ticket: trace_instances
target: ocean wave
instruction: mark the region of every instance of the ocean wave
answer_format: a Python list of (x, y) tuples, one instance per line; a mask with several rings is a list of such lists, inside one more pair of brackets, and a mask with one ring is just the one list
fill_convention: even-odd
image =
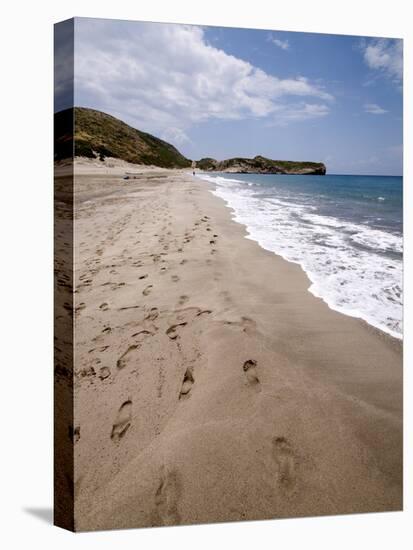
[(377, 250), (387, 252), (392, 252), (402, 254), (403, 252), (403, 240), (401, 236), (378, 230), (369, 228), (364, 228), (350, 237), (352, 241), (373, 251)]
[(228, 184), (230, 185), (233, 183), (240, 184), (244, 184), (245, 186), (246, 181), (233, 178), (228, 178), (220, 176), (211, 176), (205, 173), (198, 173), (198, 177), (215, 184), (219, 184), (228, 186)]
[(255, 240), (263, 248), (273, 252), (292, 262), (297, 263), (305, 270), (311, 282), (309, 291), (326, 302), (330, 308), (351, 316), (361, 318), (370, 324), (398, 338), (402, 338), (402, 261), (397, 255), (402, 253), (402, 236), (371, 228), (367, 225), (345, 222), (334, 217), (315, 214), (311, 206), (296, 204), (275, 197), (265, 198), (256, 195), (252, 189), (245, 185), (245, 181), (209, 176), (208, 180), (216, 184), (214, 194), (223, 199), (232, 210), (235, 221), (245, 225), (250, 239)]

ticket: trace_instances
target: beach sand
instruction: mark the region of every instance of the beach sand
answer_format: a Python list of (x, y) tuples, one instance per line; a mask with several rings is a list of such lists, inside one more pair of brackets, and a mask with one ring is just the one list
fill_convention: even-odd
[[(112, 162), (81, 161), (75, 166), (75, 322), (74, 423), (75, 530), (91, 530), (399, 510), (402, 506), (402, 343), (358, 320), (330, 310), (325, 303), (308, 292), (310, 282), (300, 267), (264, 250), (247, 238), (245, 228), (234, 222), (223, 201), (209, 193), (213, 186), (182, 171), (171, 171)], [(122, 180), (126, 169), (137, 173), (136, 179)]]

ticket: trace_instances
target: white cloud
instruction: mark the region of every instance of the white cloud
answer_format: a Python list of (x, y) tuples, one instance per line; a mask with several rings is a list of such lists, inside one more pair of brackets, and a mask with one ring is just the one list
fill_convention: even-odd
[(267, 40), (283, 50), (288, 50), (290, 46), (289, 41), (287, 40), (282, 40), (278, 38), (276, 38), (273, 34), (269, 33), (267, 37)]
[(186, 143), (190, 143), (191, 141), (184, 131), (182, 129), (173, 127), (169, 127), (161, 132), (161, 138), (166, 141), (174, 143), (178, 145), (181, 145)]
[(366, 113), (375, 114), (384, 114), (389, 112), (378, 105), (373, 103), (367, 103), (365, 104), (364, 105), (364, 110)]
[[(208, 43), (203, 30), (199, 27), (167, 24), (139, 23), (76, 19), (75, 80), (75, 103), (109, 112), (138, 128), (160, 135), (170, 135), (177, 144), (187, 140), (186, 132), (194, 124), (212, 119), (233, 120), (255, 117), (277, 117), (286, 120), (300, 120), (322, 116), (328, 112), (328, 106), (319, 102), (330, 102), (334, 98), (320, 86), (303, 77), (281, 78), (269, 74), (247, 62), (223, 51)], [(312, 105), (308, 100), (316, 100), (318, 104)]]
[(301, 121), (320, 118), (329, 114), (330, 110), (328, 106), (324, 104), (319, 104), (300, 102), (289, 105), (283, 105), (279, 107), (272, 120), (270, 125), (277, 125), (284, 126), (290, 122)]
[(380, 72), (397, 83), (401, 83), (403, 76), (403, 42), (399, 39), (388, 39), (383, 38), (379, 39), (372, 39), (362, 44), (364, 59), (369, 68)]

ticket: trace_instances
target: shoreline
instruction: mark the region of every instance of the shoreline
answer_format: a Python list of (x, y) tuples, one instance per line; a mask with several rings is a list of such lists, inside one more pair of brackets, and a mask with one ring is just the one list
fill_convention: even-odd
[[(338, 305), (321, 291), (317, 291), (315, 287), (321, 283), (314, 277), (310, 271), (307, 271), (302, 262), (292, 260), (287, 257), (280, 251), (276, 251), (270, 248), (265, 247), (251, 232), (247, 222), (237, 218), (237, 212), (224, 197), (220, 197), (217, 191), (217, 185), (208, 179), (205, 179), (201, 176), (197, 176), (206, 183), (210, 183), (215, 188), (211, 193), (225, 202), (225, 206), (231, 211), (231, 219), (235, 222), (245, 227), (246, 231), (245, 237), (257, 243), (263, 249), (273, 253), (288, 262), (299, 266), (306, 275), (309, 281), (308, 290), (314, 297), (319, 298), (332, 310), (344, 315), (358, 319), (360, 319), (366, 323), (371, 327), (403, 343), (403, 334), (395, 331), (387, 327), (361, 311), (343, 307)], [(202, 173), (207, 176), (210, 175), (206, 172)]]
[(321, 293), (317, 293), (311, 289), (315, 282), (311, 278), (310, 274), (306, 271), (300, 262), (296, 262), (289, 259), (280, 253), (279, 252), (275, 252), (262, 246), (259, 241), (252, 237), (248, 230), (248, 226), (244, 223), (235, 219), (236, 215), (235, 210), (226, 202), (226, 207), (235, 215), (231, 216), (232, 220), (245, 228), (245, 238), (249, 239), (256, 243), (261, 248), (279, 257), (285, 261), (299, 267), (308, 279), (308, 292), (312, 294), (315, 298), (321, 299), (331, 310), (346, 316), (361, 320), (370, 328), (378, 331), (378, 333), (391, 338), (403, 344), (403, 335), (383, 328), (374, 323), (371, 319), (367, 320), (363, 315), (358, 312), (357, 314), (353, 314), (348, 310), (341, 308), (325, 298)]
[(196, 523), (393, 510), (402, 509), (402, 342), (359, 319), (331, 310), (325, 302), (308, 292), (309, 279), (300, 266), (264, 249), (254, 240), (246, 239), (246, 227), (232, 219), (227, 205), (186, 171), (142, 170), (138, 180), (120, 180), (120, 167), (75, 167), (77, 243), (76, 251), (76, 316), (75, 415), (80, 435), (75, 447), (76, 529), (81, 530)]
[(322, 301), (330, 310), (341, 315), (354, 319), (358, 321), (369, 330), (375, 332), (379, 338), (388, 339), (402, 350), (404, 341), (402, 334), (400, 337), (394, 332), (387, 331), (376, 325), (359, 315), (354, 315), (329, 303), (324, 297), (313, 292), (311, 288), (314, 284), (310, 276), (300, 263), (290, 260), (279, 253), (273, 251), (264, 247), (254, 238), (250, 235), (247, 224), (240, 221), (236, 220), (236, 211), (230, 206), (226, 200), (215, 194), (212, 188), (217, 186), (206, 180), (201, 180), (206, 184), (211, 187), (210, 191), (214, 197), (223, 202), (226, 208), (230, 213), (230, 217), (232, 222), (242, 227), (244, 232), (244, 238), (253, 242), (262, 250), (277, 257), (281, 260), (298, 268), (304, 275), (308, 283), (307, 291), (315, 298)]

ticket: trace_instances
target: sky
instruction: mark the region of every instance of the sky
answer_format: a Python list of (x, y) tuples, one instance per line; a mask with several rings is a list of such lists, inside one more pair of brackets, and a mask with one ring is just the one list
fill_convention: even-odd
[[(328, 173), (402, 175), (402, 104), (402, 40), (395, 39), (259, 30), (76, 18), (74, 26), (74, 104), (104, 111), (139, 129), (155, 135), (173, 144), (189, 159), (211, 157), (221, 159), (237, 156), (252, 157), (259, 154), (274, 159), (325, 162)], [(65, 97), (64, 89), (57, 87), (56, 110), (68, 107), (73, 99)]]

